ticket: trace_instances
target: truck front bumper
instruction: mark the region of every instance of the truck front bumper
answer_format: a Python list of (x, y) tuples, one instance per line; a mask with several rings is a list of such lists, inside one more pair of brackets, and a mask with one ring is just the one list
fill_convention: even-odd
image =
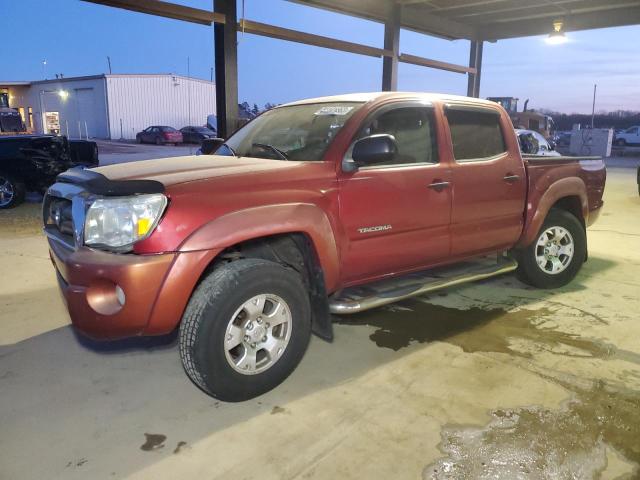
[(79, 332), (94, 339), (115, 339), (139, 335), (159, 335), (171, 332), (179, 323), (192, 291), (205, 267), (217, 252), (177, 252), (152, 255), (117, 254), (85, 248), (72, 249), (49, 238), (50, 256), (56, 270), (59, 286), (69, 312), (72, 323)]

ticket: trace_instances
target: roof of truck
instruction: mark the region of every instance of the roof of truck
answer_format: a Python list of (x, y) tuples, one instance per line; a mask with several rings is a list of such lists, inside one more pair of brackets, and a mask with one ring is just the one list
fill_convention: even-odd
[(478, 104), (496, 106), (495, 102), (487, 100), (462, 96), (438, 93), (418, 92), (369, 92), (365, 93), (355, 93), (339, 95), (319, 97), (290, 102), (280, 106), (287, 106), (317, 103), (344, 102), (360, 102), (364, 103), (379, 100), (394, 98), (420, 98), (426, 101), (435, 101), (446, 102), (450, 101), (461, 102), (469, 102)]

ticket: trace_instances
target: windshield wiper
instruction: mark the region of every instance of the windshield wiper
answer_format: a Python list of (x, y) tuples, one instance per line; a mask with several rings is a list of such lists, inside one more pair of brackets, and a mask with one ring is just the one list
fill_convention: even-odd
[(284, 160), (288, 160), (288, 157), (286, 153), (274, 146), (269, 144), (257, 143), (253, 143), (252, 146), (267, 149), (272, 151), (275, 153)]

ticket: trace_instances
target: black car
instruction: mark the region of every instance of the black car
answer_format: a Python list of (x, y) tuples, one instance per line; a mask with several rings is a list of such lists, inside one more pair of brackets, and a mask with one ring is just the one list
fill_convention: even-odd
[(197, 126), (186, 126), (179, 130), (183, 136), (183, 142), (188, 143), (195, 143), (199, 144), (205, 139), (212, 138), (216, 138), (217, 135), (215, 131), (212, 130), (207, 127)]
[(26, 191), (33, 191), (42, 192), (54, 182), (57, 175), (74, 166), (81, 165), (90, 167), (98, 165), (98, 151), (96, 142), (86, 141), (69, 141), (65, 136), (39, 135), (18, 135), (14, 136), (0, 136), (0, 209), (12, 208), (23, 202)]

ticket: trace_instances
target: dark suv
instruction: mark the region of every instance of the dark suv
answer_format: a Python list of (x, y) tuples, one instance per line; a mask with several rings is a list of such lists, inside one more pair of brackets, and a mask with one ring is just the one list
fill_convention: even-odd
[(55, 181), (55, 177), (60, 173), (74, 166), (81, 165), (92, 167), (98, 165), (98, 152), (96, 143), (89, 141), (69, 141), (63, 136), (39, 135), (0, 136), (0, 209), (12, 208), (23, 202), (26, 191), (44, 192)]

